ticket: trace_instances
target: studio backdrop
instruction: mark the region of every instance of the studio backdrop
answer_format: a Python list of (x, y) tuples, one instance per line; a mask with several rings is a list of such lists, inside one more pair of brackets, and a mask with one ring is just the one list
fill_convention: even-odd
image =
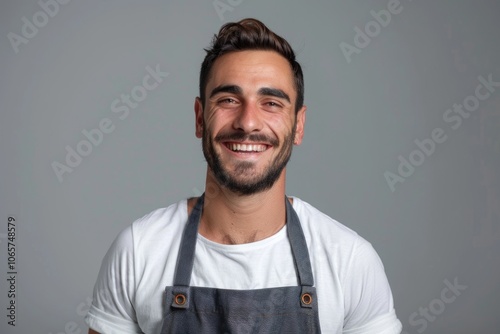
[(355, 231), (373, 244), (384, 264), (393, 293), (396, 311), (406, 333), (497, 333), (500, 324), (500, 41), (499, 1), (452, 1), (396, 0), (357, 1), (221, 0), (158, 1), (94, 0), (25, 0), (0, 3), (0, 288), (0, 333), (86, 334), (84, 321), (102, 258), (117, 234), (145, 213), (203, 193), (206, 165), (194, 127), (194, 99), (198, 94), (198, 76), (205, 49), (222, 24), (248, 17), (258, 18), (292, 44), (304, 69), (307, 112), (304, 143), (294, 149), (287, 171), (287, 194), (300, 197)]

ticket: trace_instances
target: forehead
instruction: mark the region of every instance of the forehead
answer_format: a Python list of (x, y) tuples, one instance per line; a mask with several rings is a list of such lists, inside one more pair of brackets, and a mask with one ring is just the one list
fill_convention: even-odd
[(264, 86), (283, 89), (291, 95), (295, 95), (293, 74), (289, 63), (285, 58), (275, 51), (251, 50), (246, 50), (231, 52), (220, 57), (215, 61), (211, 71), (210, 77), (207, 83), (207, 89), (228, 84), (237, 85), (245, 89), (259, 88)]

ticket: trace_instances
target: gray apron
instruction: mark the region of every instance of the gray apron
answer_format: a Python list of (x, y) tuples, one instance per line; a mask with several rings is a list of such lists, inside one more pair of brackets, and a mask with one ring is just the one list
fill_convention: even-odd
[(318, 310), (318, 302), (305, 238), (298, 218), (290, 202), (285, 198), (286, 206), (287, 230), (299, 280), (299, 286), (293, 286), (247, 290), (222, 289), (190, 286), (190, 281), (194, 258), (199, 223), (203, 209), (204, 193), (198, 200), (190, 215), (182, 237), (174, 280), (174, 285), (166, 287), (165, 291), (163, 323), (161, 333), (191, 333), (195, 334), (204, 333), (224, 334), (229, 333), (320, 333)]

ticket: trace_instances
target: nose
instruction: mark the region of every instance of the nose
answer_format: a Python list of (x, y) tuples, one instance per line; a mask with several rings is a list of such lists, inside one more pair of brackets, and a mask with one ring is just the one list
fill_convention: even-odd
[(245, 103), (239, 111), (237, 115), (234, 120), (233, 127), (238, 130), (245, 131), (243, 132), (249, 133), (262, 130), (263, 124), (262, 116), (260, 111), (258, 107), (254, 104), (250, 103)]

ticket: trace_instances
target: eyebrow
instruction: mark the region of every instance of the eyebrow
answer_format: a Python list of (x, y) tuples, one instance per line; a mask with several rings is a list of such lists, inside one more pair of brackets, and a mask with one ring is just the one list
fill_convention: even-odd
[(219, 93), (223, 92), (241, 95), (242, 93), (242, 88), (236, 85), (220, 85), (222, 86), (218, 86), (213, 89), (210, 94), (210, 98)]
[(291, 101), (288, 94), (286, 94), (283, 90), (275, 88), (263, 87), (264, 88), (260, 88), (258, 92), (259, 95), (269, 96), (273, 96), (279, 98), (284, 99), (290, 103), (291, 103)]
[[(291, 104), (290, 96), (280, 89), (267, 87), (263, 87), (258, 90), (258, 94), (264, 96), (273, 96), (279, 98), (284, 99)], [(210, 94), (210, 98), (219, 93), (223, 92), (241, 95), (243, 94), (241, 87), (236, 85), (223, 85), (215, 87)]]

